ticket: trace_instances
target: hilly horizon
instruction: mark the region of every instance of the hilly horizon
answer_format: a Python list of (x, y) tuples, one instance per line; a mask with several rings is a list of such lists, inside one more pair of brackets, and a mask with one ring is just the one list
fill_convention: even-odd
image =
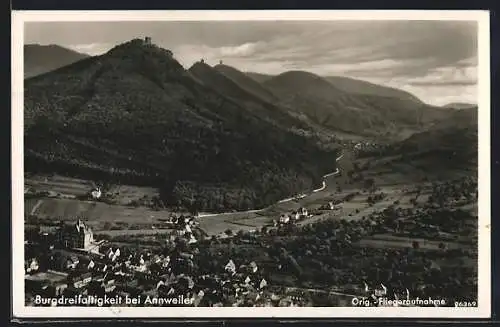
[(406, 91), (399, 89), (385, 86), (349, 77), (341, 76), (325, 76), (324, 78), (333, 85), (339, 89), (352, 94), (369, 95), (385, 97), (390, 97), (397, 98), (403, 100), (408, 100), (413, 101), (419, 103), (424, 103), (418, 97)]
[[(372, 95), (399, 98), (405, 100), (409, 100), (421, 103), (424, 102), (414, 95), (406, 91), (396, 88), (382, 85), (346, 76), (339, 76), (317, 75), (322, 77), (336, 88), (348, 93), (359, 95)], [(262, 84), (279, 75), (270, 75), (253, 72), (244, 73), (258, 83)]]
[[(272, 78), (262, 83), (280, 98), (280, 103), (285, 106), (289, 107), (296, 111), (303, 113), (319, 124), (335, 130), (358, 133), (366, 129), (367, 126), (363, 120), (364, 113), (357, 109), (366, 106), (356, 99), (336, 88), (319, 76), (308, 72), (300, 71), (288, 71)], [(380, 120), (371, 124), (370, 128), (383, 122)], [(355, 108), (351, 111), (348, 107)]]
[(263, 83), (268, 80), (277, 75), (272, 75), (268, 74), (253, 72), (244, 72), (244, 73), (255, 81), (259, 83)]
[(238, 83), (221, 72), (214, 67), (202, 62), (195, 62), (188, 70), (195, 78), (214, 91), (241, 104), (244, 104), (244, 108), (248, 109), (249, 113), (256, 115), (286, 130), (292, 129), (307, 128), (305, 124), (294, 118), (290, 115), (265, 100), (257, 95), (245, 89)]
[(244, 104), (244, 108), (248, 110), (251, 114), (256, 115), (282, 129), (301, 135), (316, 139), (321, 146), (331, 148), (331, 144), (332, 137), (327, 134), (321, 126), (313, 123), (302, 114), (290, 110), (290, 108), (278, 105), (279, 101), (273, 94), (262, 86), (259, 87), (252, 83), (251, 79), (233, 67), (217, 65), (213, 67), (203, 62), (197, 62), (190, 67), (188, 71), (194, 78), (221, 95), (238, 103)]
[(77, 52), (61, 46), (53, 44), (49, 45), (27, 44), (24, 47), (24, 78), (27, 78), (46, 73), (89, 57), (87, 54)]
[(262, 85), (251, 78), (247, 75), (236, 68), (223, 64), (216, 64), (213, 68), (220, 72), (232, 80), (243, 88), (248, 92), (253, 94), (258, 97), (268, 102), (274, 102), (278, 100), (276, 96), (269, 90)]
[(347, 93), (333, 85), (324, 78), (309, 72), (301, 71), (289, 71), (267, 80), (263, 84), (281, 99), (282, 104), (307, 115), (314, 121), (333, 130), (368, 136), (379, 136), (396, 135), (405, 130), (411, 130), (416, 131), (437, 121), (448, 118), (449, 110), (431, 106), (416, 101), (394, 97)]
[(193, 210), (244, 209), (250, 207), (260, 207), (317, 185), (322, 175), (335, 169), (336, 150), (327, 151), (318, 147), (315, 141), (273, 126), (271, 122), (248, 108), (222, 95), (193, 77), (193, 70), (187, 71), (176, 61), (169, 50), (146, 44), (139, 38), (114, 47), (104, 55), (88, 58), (48, 73), (25, 80), (25, 154), (26, 170), (36, 172), (55, 171), (85, 178), (110, 180), (121, 183), (156, 186), (161, 189), (163, 199), (169, 203), (182, 205)]
[[(31, 44), (24, 45), (25, 74), (25, 78), (31, 77), (51, 71), (92, 56), (87, 54), (78, 52), (56, 44), (47, 45)], [(411, 99), (418, 102), (422, 101), (410, 93), (399, 89), (385, 86), (350, 77), (342, 76), (322, 76), (335, 87), (348, 93), (397, 97), (404, 99)], [(253, 72), (243, 72), (231, 66), (224, 64), (218, 64), (213, 66), (213, 68), (224, 74), (238, 84), (248, 92), (260, 97), (269, 102), (275, 101), (276, 98), (271, 91), (263, 87), (262, 83), (276, 76)], [(470, 104), (463, 104), (461, 103), (457, 105), (467, 106)], [(455, 104), (450, 104), (442, 107), (447, 107)]]

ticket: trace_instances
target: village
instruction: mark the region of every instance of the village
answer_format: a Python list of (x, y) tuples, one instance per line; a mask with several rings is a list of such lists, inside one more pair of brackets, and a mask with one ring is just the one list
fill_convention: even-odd
[[(170, 249), (132, 249), (128, 247), (113, 246), (113, 242), (95, 239), (92, 228), (79, 219), (74, 223), (60, 222), (59, 226), (48, 226), (40, 225), (38, 230), (29, 232), (25, 242), (26, 302), (31, 305), (74, 305), (76, 300), (67, 301), (73, 297), (81, 300), (78, 303), (86, 305), (140, 305), (149, 306), (192, 305), (247, 305), (250, 300), (254, 305), (267, 306), (310, 305), (295, 290), (278, 287), (270, 288), (267, 282), (255, 261), (243, 261), (230, 259), (218, 267), (214, 267), (212, 272), (201, 273), (208, 267), (198, 267), (198, 275), (194, 274), (196, 258), (200, 256), (200, 248), (196, 247), (197, 240), (193, 232), (199, 225), (195, 216), (172, 216), (167, 223), (173, 230), (166, 239), (166, 246)], [(270, 227), (281, 228), (311, 217), (306, 208), (301, 208), (288, 214), (282, 214)], [(98, 186), (89, 193), (95, 201), (102, 195)], [(82, 300), (82, 296), (92, 298), (86, 301)], [(230, 237), (228, 232), (223, 238)]]
[[(279, 214), (268, 224), (256, 229), (209, 236), (200, 229), (200, 222), (205, 218), (190, 214), (171, 215), (166, 223), (170, 228), (169, 233), (157, 234), (158, 241), (150, 244), (143, 242), (135, 244), (131, 237), (125, 243), (119, 238), (95, 237), (93, 230), (86, 222), (78, 219), (70, 224), (66, 220), (48, 227), (42, 224), (26, 233), (25, 241), (26, 303), (32, 305), (59, 305), (56, 301), (42, 302), (43, 298), (71, 298), (77, 296), (130, 299), (121, 301), (118, 305), (171, 306), (283, 306), (352, 305), (352, 299), (368, 298), (376, 291), (388, 288), (394, 296), (402, 296), (408, 287), (417, 296), (438, 295), (441, 285), (449, 285), (450, 301), (455, 296), (472, 292), (473, 274), (466, 265), (447, 276), (452, 267), (444, 263), (447, 253), (462, 253), (464, 265), (476, 255), (473, 244), (465, 245), (475, 231), (474, 218), (463, 211), (456, 213), (442, 211), (448, 205), (467, 205), (477, 196), (477, 184), (467, 179), (441, 185), (433, 185), (424, 205), (418, 203), (422, 190), (405, 190), (414, 195), (405, 208), (398, 200), (388, 208), (373, 211), (369, 216), (358, 220), (344, 214), (341, 205), (358, 196), (359, 192), (351, 193), (340, 199), (330, 201), (316, 209), (309, 210), (305, 207)], [(375, 205), (387, 196), (370, 196)], [(440, 225), (431, 219), (432, 215), (441, 215)], [(404, 277), (406, 269), (419, 278)], [(98, 198), (100, 190), (95, 189), (90, 196)], [(407, 237), (415, 241), (400, 241)], [(329, 215), (345, 218), (331, 219)], [(96, 305), (95, 301), (86, 305)]]
[[(173, 230), (168, 236), (168, 243), (173, 247), (170, 256), (160, 252), (144, 250), (132, 250), (126, 247), (115, 247), (104, 239), (96, 240), (91, 227), (79, 219), (72, 224), (62, 221), (57, 225), (39, 225), (37, 229), (28, 231), (25, 243), (26, 299), (28, 304), (41, 305), (74, 305), (74, 301), (57, 301), (58, 296), (67, 298), (84, 296), (97, 297), (95, 301), (79, 302), (89, 305), (156, 305), (199, 305), (202, 299), (209, 305), (220, 303), (239, 303), (250, 297), (261, 303), (272, 301), (278, 305), (282, 298), (266, 291), (267, 281), (258, 273), (258, 267), (254, 261), (237, 266), (229, 259), (216, 276), (205, 274), (196, 277), (196, 287), (192, 273), (194, 256), (199, 254), (199, 248), (188, 249), (189, 246), (198, 242), (193, 233), (198, 224), (194, 216), (174, 216), (164, 223)], [(303, 208), (299, 211), (288, 215), (282, 215), (275, 226), (286, 224), (308, 217), (307, 209)], [(101, 187), (96, 186), (88, 193), (91, 200), (98, 201), (102, 195)], [(180, 301), (173, 296), (183, 297)], [(55, 301), (43, 301), (48, 298)], [(99, 301), (101, 297), (107, 301)], [(114, 301), (109, 299), (118, 298)]]

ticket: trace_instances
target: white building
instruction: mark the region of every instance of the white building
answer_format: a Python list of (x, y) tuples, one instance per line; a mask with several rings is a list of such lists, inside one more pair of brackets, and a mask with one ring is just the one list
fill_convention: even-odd
[(285, 224), (289, 223), (290, 219), (291, 218), (287, 215), (284, 214), (280, 216), (279, 222), (283, 224)]
[(78, 220), (76, 224), (72, 225), (65, 225), (61, 226), (59, 233), (59, 237), (61, 245), (68, 248), (74, 248), (88, 250), (97, 246), (98, 248), (98, 244), (94, 241), (92, 229), (88, 226), (82, 221)]

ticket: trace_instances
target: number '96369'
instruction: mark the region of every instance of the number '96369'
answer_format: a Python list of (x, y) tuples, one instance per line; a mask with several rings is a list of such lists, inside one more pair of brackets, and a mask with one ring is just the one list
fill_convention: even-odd
[(455, 307), (475, 307), (477, 306), (477, 302), (475, 301), (455, 301)]

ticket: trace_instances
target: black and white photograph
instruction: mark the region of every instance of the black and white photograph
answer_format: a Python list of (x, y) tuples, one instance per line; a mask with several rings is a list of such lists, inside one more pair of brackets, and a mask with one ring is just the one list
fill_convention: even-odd
[(480, 11), (349, 11), (234, 11), (76, 12), (13, 12), (12, 176), (13, 294), (14, 315), (26, 317), (490, 317), (490, 194), (489, 15)]

